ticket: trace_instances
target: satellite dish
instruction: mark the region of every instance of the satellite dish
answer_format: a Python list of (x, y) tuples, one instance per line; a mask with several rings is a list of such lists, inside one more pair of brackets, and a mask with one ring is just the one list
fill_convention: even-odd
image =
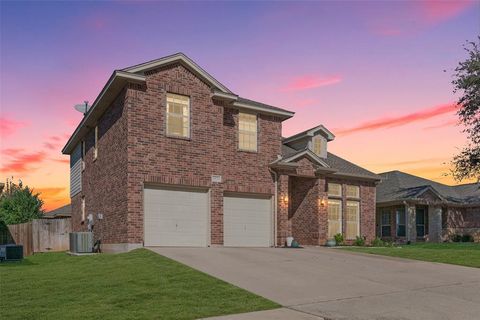
[(74, 109), (84, 114), (85, 115), (87, 113), (91, 106), (89, 104), (88, 106), (88, 101), (84, 101), (84, 103), (82, 104), (76, 104), (74, 107)]

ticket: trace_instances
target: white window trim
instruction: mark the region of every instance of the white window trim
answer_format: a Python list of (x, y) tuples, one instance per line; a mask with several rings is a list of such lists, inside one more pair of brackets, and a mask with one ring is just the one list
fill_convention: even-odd
[[(240, 111), (238, 114), (238, 128), (237, 132), (238, 140), (238, 149), (239, 151), (252, 152), (258, 152), (258, 130), (259, 132), (258, 125), (258, 114)], [(240, 115), (243, 114), (252, 116), (255, 116), (255, 123), (256, 127), (255, 134), (255, 149), (252, 149), (242, 148), (240, 144), (240, 137), (242, 130), (240, 128)], [(251, 133), (250, 131), (246, 131), (244, 130), (243, 132), (248, 133), (246, 134)]]
[(82, 196), (81, 201), (81, 222), (84, 222), (86, 218), (86, 211), (85, 196)]
[[(191, 121), (192, 123), (191, 116), (191, 97), (187, 95), (176, 94), (176, 93), (171, 92), (167, 92), (166, 96), (165, 121), (165, 130), (166, 136), (174, 138), (183, 139), (190, 139), (191, 137)], [(169, 132), (169, 120), (170, 114), (174, 114), (169, 112), (169, 104), (168, 97), (169, 95), (173, 96), (177, 96), (186, 97), (188, 98), (188, 125), (187, 136), (186, 136), (182, 134), (181, 135)], [(186, 116), (182, 114), (182, 125), (183, 123), (183, 118)]]
[[(346, 240), (355, 240), (357, 236), (360, 236), (360, 217), (361, 209), (360, 202), (358, 201), (347, 201), (346, 204), (346, 218), (348, 214), (348, 204), (350, 203), (354, 203), (358, 204), (356, 205), (358, 209), (356, 217), (357, 228), (355, 237), (349, 238), (347, 237), (347, 233), (345, 236)], [(347, 225), (349, 221), (347, 220), (345, 220), (346, 225)]]
[(82, 167), (82, 171), (86, 170), (85, 169), (86, 164), (85, 163), (86, 149), (86, 145), (85, 140), (82, 140), (81, 143), (81, 155)]

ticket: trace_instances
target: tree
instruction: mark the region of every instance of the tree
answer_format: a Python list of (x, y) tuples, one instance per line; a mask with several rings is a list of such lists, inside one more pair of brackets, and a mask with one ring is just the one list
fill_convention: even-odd
[(40, 197), (40, 193), (35, 193), (27, 186), (23, 187), (21, 180), (18, 185), (12, 182), (7, 182), (7, 189), (0, 197), (0, 224), (6, 224), (4, 225), (24, 223), (43, 216), (44, 210), (42, 209), (44, 202)]
[(457, 181), (474, 178), (480, 182), (480, 35), (477, 42), (468, 42), (464, 47), (468, 54), (468, 58), (464, 61), (460, 62), (455, 70), (454, 79), (452, 83), (454, 86), (454, 93), (461, 93), (457, 103), (459, 109), (457, 113), (460, 119), (460, 123), (465, 127), (464, 131), (467, 135), (469, 141), (459, 154), (455, 155), (452, 162), (453, 166), (452, 174)]

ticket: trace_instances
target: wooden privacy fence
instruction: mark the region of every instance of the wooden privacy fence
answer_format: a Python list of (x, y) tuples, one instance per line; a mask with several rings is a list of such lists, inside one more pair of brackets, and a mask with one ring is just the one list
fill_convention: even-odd
[(15, 244), (23, 245), (24, 254), (25, 256), (40, 252), (59, 251), (65, 251), (69, 249), (69, 234), (71, 231), (71, 220), (70, 218), (63, 219), (36, 219), (26, 223), (13, 225), (7, 225)]

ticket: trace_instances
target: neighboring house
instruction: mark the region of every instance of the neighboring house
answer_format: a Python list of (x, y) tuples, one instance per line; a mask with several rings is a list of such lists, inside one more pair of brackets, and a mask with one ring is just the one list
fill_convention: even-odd
[(43, 217), (44, 218), (53, 218), (51, 219), (60, 218), (70, 218), (71, 216), (71, 205), (69, 204), (63, 206), (45, 213)]
[(418, 240), (436, 242), (449, 240), (452, 235), (457, 234), (463, 235), (467, 234), (473, 236), (476, 241), (480, 241), (480, 187), (478, 183), (449, 186), (398, 171), (381, 173), (382, 181), (377, 187), (377, 235), (384, 239), (398, 241), (409, 241), (414, 242)]
[(219, 82), (185, 55), (180, 53), (114, 72), (61, 152), (70, 155), (72, 220), (74, 231), (86, 230), (89, 223), (94, 223), (95, 238), (101, 238), (105, 251), (123, 251), (142, 246), (270, 246), (283, 245), (287, 236), (293, 236), (304, 245), (320, 245), (337, 233), (344, 233), (349, 241), (360, 235), (370, 241), (375, 235), (375, 184), (381, 179), (376, 175), (327, 152), (327, 145), (335, 136), (321, 125), (284, 140), (281, 135), (283, 121), (292, 117), (293, 112), (240, 97)]

